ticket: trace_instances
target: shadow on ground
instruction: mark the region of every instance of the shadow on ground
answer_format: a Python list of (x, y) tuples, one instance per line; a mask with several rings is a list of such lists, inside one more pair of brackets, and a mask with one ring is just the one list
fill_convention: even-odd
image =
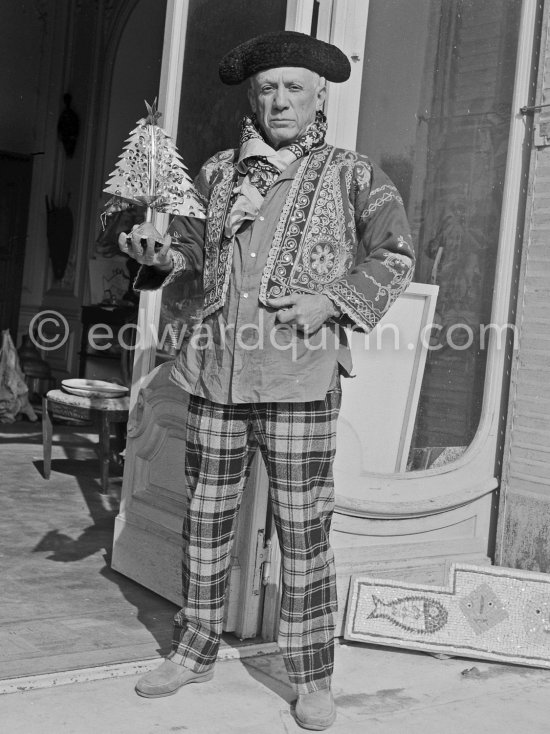
[(0, 612), (0, 677), (72, 669), (76, 659), (81, 668), (104, 662), (139, 660), (165, 653), (170, 649), (172, 621), (177, 606), (110, 569), (114, 521), (119, 509), (122, 480), (121, 465), (112, 464), (109, 493), (100, 494), (99, 467), (95, 445), (97, 437), (91, 426), (53, 425), (52, 472), (49, 481), (43, 478), (41, 425), (36, 423), (22, 422), (0, 426), (0, 462), (3, 468), (0, 484), (0, 555), (3, 577), (3, 601)]

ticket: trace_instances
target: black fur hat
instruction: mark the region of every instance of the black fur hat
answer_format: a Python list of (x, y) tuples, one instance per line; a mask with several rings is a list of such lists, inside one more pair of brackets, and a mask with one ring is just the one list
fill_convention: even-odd
[(222, 82), (229, 85), (239, 84), (257, 72), (280, 67), (303, 67), (315, 72), (332, 82), (344, 82), (349, 78), (351, 71), (349, 60), (341, 50), (333, 45), (316, 39), (306, 34), (290, 31), (281, 31), (264, 34), (253, 38), (239, 45), (225, 55), (219, 64), (219, 75)]

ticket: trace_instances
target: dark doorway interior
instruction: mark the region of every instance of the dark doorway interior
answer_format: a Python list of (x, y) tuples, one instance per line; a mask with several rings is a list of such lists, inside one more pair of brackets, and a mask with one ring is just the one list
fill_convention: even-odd
[(30, 156), (0, 151), (0, 328), (9, 330), (14, 341), (16, 340), (25, 252), (27, 223), (32, 172), (32, 160)]

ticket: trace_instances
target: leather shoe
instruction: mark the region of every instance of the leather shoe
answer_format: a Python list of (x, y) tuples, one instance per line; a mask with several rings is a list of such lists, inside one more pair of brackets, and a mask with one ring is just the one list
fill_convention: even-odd
[(171, 695), (177, 692), (179, 688), (190, 683), (199, 683), (213, 679), (213, 669), (203, 673), (197, 673), (190, 669), (175, 663), (170, 660), (165, 660), (160, 667), (146, 674), (139, 679), (135, 687), (136, 693), (141, 696), (149, 698), (153, 698)]
[(295, 712), (297, 723), (302, 727), (311, 730), (323, 730), (331, 726), (334, 722), (336, 718), (336, 708), (333, 696), (329, 687), (321, 690), (299, 695), (296, 704)]

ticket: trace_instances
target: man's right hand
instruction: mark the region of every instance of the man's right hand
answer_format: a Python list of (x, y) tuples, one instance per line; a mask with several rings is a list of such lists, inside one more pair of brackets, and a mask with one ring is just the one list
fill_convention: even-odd
[(173, 258), (170, 249), (171, 239), (169, 235), (161, 235), (149, 221), (134, 226), (130, 234), (120, 233), (118, 241), (120, 250), (134, 259), (140, 264), (153, 267), (163, 272), (169, 272), (173, 267)]

